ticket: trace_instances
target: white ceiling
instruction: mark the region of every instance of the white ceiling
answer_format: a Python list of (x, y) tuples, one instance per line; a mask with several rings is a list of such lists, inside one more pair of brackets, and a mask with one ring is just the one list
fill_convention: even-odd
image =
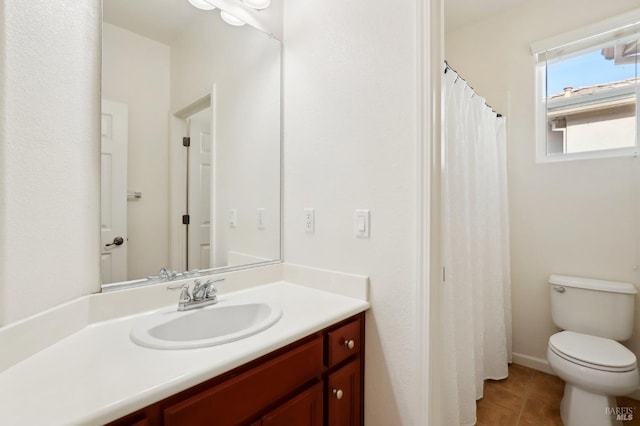
[(528, 0), (444, 0), (445, 8), (445, 31), (449, 31), (460, 28), (475, 22), (480, 21), (496, 14), (515, 8), (524, 4)]
[[(160, 0), (163, 7), (158, 7), (158, 0), (104, 0), (104, 21), (169, 45), (180, 33), (199, 13), (203, 13), (190, 5), (187, 0)], [(445, 8), (445, 31), (450, 31), (487, 18), (492, 15), (523, 5), (528, 0), (444, 0)]]
[[(165, 44), (170, 44), (189, 24), (200, 13), (212, 13), (201, 11), (191, 6), (187, 0), (103, 0), (103, 17), (104, 21), (155, 40)], [(158, 7), (159, 3), (163, 7)]]

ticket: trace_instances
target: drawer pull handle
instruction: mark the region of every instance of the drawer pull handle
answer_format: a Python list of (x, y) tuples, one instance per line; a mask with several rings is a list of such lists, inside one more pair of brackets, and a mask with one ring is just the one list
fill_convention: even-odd
[(353, 349), (355, 347), (355, 343), (354, 340), (345, 340), (343, 345), (349, 349)]
[(342, 399), (343, 395), (343, 391), (339, 389), (333, 389), (333, 394), (338, 400)]

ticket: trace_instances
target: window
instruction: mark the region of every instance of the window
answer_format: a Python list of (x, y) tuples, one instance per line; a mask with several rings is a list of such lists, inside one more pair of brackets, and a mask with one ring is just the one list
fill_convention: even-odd
[(537, 67), (537, 158), (538, 162), (630, 155), (634, 155), (638, 152), (639, 114), (638, 101), (639, 93), (638, 63), (640, 59), (640, 11), (635, 14), (612, 19), (595, 26), (532, 45)]

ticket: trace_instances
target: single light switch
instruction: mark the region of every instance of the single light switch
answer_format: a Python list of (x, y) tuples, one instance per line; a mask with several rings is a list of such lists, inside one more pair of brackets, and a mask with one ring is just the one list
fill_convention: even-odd
[(355, 233), (356, 237), (361, 238), (369, 238), (370, 232), (370, 214), (369, 210), (363, 209), (356, 209), (355, 212)]
[(366, 230), (366, 221), (364, 217), (363, 216), (359, 216), (358, 219), (358, 232), (361, 233), (365, 232)]
[(257, 211), (257, 228), (263, 230), (261, 229), (265, 229), (265, 209), (263, 208), (258, 208)]
[(229, 224), (230, 228), (236, 228), (237, 226), (237, 210), (235, 209), (230, 209), (229, 214)]

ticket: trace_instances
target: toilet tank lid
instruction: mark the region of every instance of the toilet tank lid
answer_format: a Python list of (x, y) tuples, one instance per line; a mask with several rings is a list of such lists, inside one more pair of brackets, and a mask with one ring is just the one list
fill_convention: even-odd
[(549, 279), (549, 284), (556, 285), (601, 291), (630, 294), (636, 294), (637, 292), (636, 287), (631, 283), (624, 282), (610, 281), (596, 279), (559, 275), (551, 275)]

